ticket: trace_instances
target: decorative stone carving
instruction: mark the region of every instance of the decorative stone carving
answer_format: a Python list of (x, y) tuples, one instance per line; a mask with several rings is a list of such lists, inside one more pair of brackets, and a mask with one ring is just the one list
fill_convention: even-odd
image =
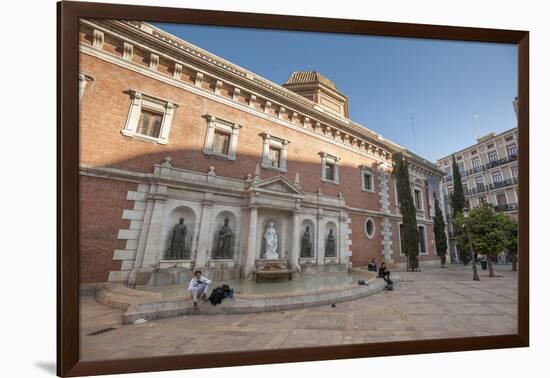
[(278, 240), (276, 231), (274, 227), (273, 222), (270, 222), (268, 227), (264, 235), (265, 243), (265, 253), (264, 257), (267, 259), (279, 259), (279, 255), (277, 251)]
[(227, 216), (224, 220), (224, 224), (218, 233), (218, 240), (216, 248), (214, 254), (214, 259), (231, 259), (232, 257), (231, 244), (231, 240), (233, 233), (229, 225), (229, 219)]
[(150, 57), (149, 68), (153, 70), (157, 70), (159, 63), (159, 56), (156, 54), (151, 53)]
[(100, 49), (102, 49), (104, 42), (104, 34), (102, 31), (95, 29), (94, 28), (93, 35), (93, 44), (92, 42), (93, 47)]
[(300, 256), (303, 257), (313, 257), (313, 252), (311, 239), (311, 235), (309, 231), (309, 226), (306, 226), (306, 229), (302, 237), (302, 239), (300, 249)]
[(336, 257), (336, 242), (335, 237), (333, 234), (333, 229), (330, 229), (329, 234), (327, 237), (325, 251), (325, 256), (328, 257)]
[(177, 63), (175, 63), (173, 75), (174, 78), (178, 80), (182, 77), (181, 76), (183, 68), (181, 64)]
[(187, 227), (184, 223), (184, 218), (180, 218), (179, 223), (174, 228), (172, 233), (171, 244), (169, 255), (169, 258), (174, 259), (184, 259), (185, 253), (185, 247), (187, 231)]
[(133, 56), (133, 46), (131, 43), (125, 42), (124, 41), (123, 50), (123, 59), (130, 61), (132, 60)]

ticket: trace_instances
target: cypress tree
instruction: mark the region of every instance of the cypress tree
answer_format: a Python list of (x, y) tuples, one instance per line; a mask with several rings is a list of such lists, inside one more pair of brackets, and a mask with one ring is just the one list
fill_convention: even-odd
[(453, 193), (451, 196), (451, 205), (453, 213), (454, 218), (455, 214), (462, 213), (465, 206), (465, 199), (464, 190), (462, 184), (461, 176), (459, 168), (454, 156), (453, 154), (452, 168), (453, 174), (453, 185), (454, 183)]
[(394, 162), (393, 171), (393, 176), (396, 180), (397, 192), (399, 202), (399, 206), (402, 217), (403, 226), (402, 242), (403, 250), (403, 254), (407, 256), (408, 264), (408, 268), (414, 270), (418, 268), (419, 241), (419, 237), (416, 218), (416, 209), (414, 205), (409, 178), (408, 163), (403, 157), (401, 153), (396, 153), (393, 158)]
[[(453, 220), (452, 224), (452, 228), (454, 233), (456, 237), (459, 237), (462, 231), (459, 227), (456, 226), (457, 224), (454, 219), (455, 219), (457, 215), (462, 214), (466, 202), (459, 168), (454, 156), (453, 154), (452, 166), (453, 176), (453, 185), (454, 187), (453, 192), (450, 197), (450, 202)], [(470, 262), (470, 254), (467, 250), (463, 250), (458, 244), (457, 246), (458, 253), (463, 264), (466, 265)]]
[(436, 251), (438, 255), (441, 259), (441, 267), (443, 268), (445, 263), (447, 250), (447, 239), (445, 229), (445, 224), (442, 211), (439, 205), (439, 201), (435, 197), (435, 208), (434, 227), (433, 225)]

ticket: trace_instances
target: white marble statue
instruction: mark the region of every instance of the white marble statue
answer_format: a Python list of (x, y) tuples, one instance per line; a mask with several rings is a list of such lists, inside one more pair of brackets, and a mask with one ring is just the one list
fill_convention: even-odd
[(264, 259), (279, 259), (279, 256), (277, 252), (277, 246), (278, 242), (277, 235), (276, 231), (274, 227), (273, 222), (270, 222), (268, 227), (264, 235), (265, 241), (265, 252)]

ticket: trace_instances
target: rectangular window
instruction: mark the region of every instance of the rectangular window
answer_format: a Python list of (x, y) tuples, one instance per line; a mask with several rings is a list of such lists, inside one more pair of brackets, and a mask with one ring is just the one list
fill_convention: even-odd
[(513, 134), (511, 135), (509, 135), (505, 137), (505, 142), (509, 142), (513, 140), (514, 138)]
[(479, 158), (476, 158), (472, 160), (472, 163), (473, 169), (476, 173), (477, 172), (480, 170), (481, 170), (481, 163)]
[(497, 183), (502, 181), (502, 176), (501, 172), (495, 172), (495, 174), (494, 172), (492, 176), (493, 180), (493, 183)]
[(277, 148), (271, 147), (269, 149), (269, 159), (271, 163), (272, 166), (278, 168), (280, 167), (280, 162), (281, 150)]
[(333, 163), (325, 162), (325, 179), (327, 180), (334, 181), (335, 179), (335, 166)]
[(511, 171), (512, 175), (513, 178), (517, 178), (518, 176), (518, 170), (517, 168), (513, 168)]
[(507, 204), (506, 195), (503, 193), (499, 193), (501, 194), (497, 194), (496, 197), (497, 205), (499, 206), (503, 206)]
[(419, 252), (422, 254), (427, 254), (426, 243), (426, 238), (425, 227), (423, 226), (418, 226), (419, 242)]
[(422, 206), (421, 191), (415, 189), (414, 192), (414, 197), (415, 205), (417, 209), (418, 210), (422, 210)]
[(482, 196), (478, 199), (480, 205), (488, 203), (487, 202), (487, 201), (486, 197)]
[(473, 150), (470, 152), (472, 156), (478, 155), (477, 154), (477, 150)]
[(487, 149), (491, 149), (494, 148), (494, 144), (492, 143), (487, 145)]
[(373, 177), (371, 172), (368, 172), (364, 171), (363, 174), (363, 190), (369, 191), (373, 191), (374, 190), (373, 185)]
[(511, 158), (517, 157), (517, 148), (515, 144), (513, 145), (507, 146), (507, 151), (508, 157), (512, 157)]
[(229, 151), (230, 135), (222, 132), (218, 130), (214, 130), (214, 135), (212, 147), (212, 151), (215, 153), (224, 155), (228, 155)]
[(490, 163), (495, 162), (499, 159), (498, 158), (496, 151), (490, 151), (492, 152), (488, 152), (488, 159)]
[(159, 137), (162, 123), (162, 115), (146, 110), (142, 109), (136, 133), (142, 135), (157, 138)]
[(464, 163), (465, 162), (459, 162), (458, 164), (457, 162), (458, 168), (460, 173), (463, 174), (465, 170)]

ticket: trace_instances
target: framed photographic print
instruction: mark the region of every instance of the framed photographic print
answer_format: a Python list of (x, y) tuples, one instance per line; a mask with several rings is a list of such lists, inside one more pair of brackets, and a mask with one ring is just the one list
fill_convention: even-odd
[(529, 144), (529, 37), (527, 31), (518, 31), (91, 3), (59, 2), (58, 15), (58, 376), (73, 376), (229, 366), (529, 346), (529, 254)]

